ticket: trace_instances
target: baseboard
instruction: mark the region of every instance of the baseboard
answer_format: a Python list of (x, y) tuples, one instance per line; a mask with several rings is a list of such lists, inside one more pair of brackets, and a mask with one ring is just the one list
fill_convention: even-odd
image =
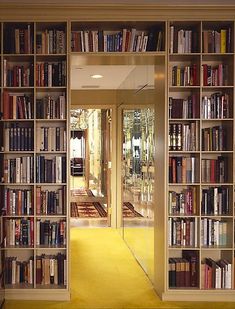
[(235, 294), (233, 290), (221, 290), (223, 291), (215, 290), (207, 290), (201, 291), (203, 290), (197, 291), (193, 290), (193, 291), (188, 290), (186, 291), (172, 291), (166, 292), (161, 295), (162, 300), (165, 301), (195, 301), (195, 302), (199, 301), (210, 302), (234, 302), (235, 300)]
[(32, 300), (59, 301), (70, 301), (70, 292), (67, 290), (63, 291), (59, 290), (51, 289), (46, 290), (42, 289), (36, 289), (28, 290), (30, 289), (25, 290), (17, 289), (8, 289), (6, 290), (5, 291), (5, 299), (8, 300)]

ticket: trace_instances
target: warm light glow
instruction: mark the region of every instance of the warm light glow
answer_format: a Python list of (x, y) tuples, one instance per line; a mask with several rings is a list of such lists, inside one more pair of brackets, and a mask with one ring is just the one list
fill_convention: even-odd
[(104, 77), (103, 76), (99, 74), (93, 74), (95, 75), (91, 75), (92, 78), (97, 79)]

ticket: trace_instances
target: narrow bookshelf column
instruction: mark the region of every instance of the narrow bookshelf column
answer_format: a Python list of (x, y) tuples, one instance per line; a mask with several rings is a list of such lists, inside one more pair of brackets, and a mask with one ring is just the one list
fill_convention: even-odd
[(68, 218), (67, 205), (67, 142), (67, 23), (41, 23), (39, 22), (35, 24), (36, 30), (36, 43), (35, 84), (36, 88), (35, 101), (35, 111), (36, 115), (35, 124), (36, 135), (35, 142), (35, 166), (36, 170), (35, 191), (35, 282), (37, 289), (68, 289), (67, 282), (68, 267), (67, 262), (68, 247), (67, 238), (68, 226), (67, 222)]
[(169, 24), (169, 86), (168, 93), (169, 103), (168, 126), (168, 159), (169, 163), (168, 198), (168, 276), (167, 292), (169, 296), (173, 289), (191, 294), (188, 288), (205, 293), (209, 290), (228, 290), (232, 292), (234, 279), (233, 271), (234, 267), (234, 179), (234, 110), (233, 106), (234, 94), (234, 27), (233, 22), (204, 21), (200, 22), (182, 22), (176, 21)]
[(61, 291), (61, 297), (67, 299), (69, 293), (68, 282), (68, 247), (67, 236), (68, 232), (67, 211), (67, 49), (67, 22), (16, 22), (4, 22), (3, 27), (3, 44), (1, 57), (2, 79), (1, 90), (2, 94), (1, 115), (1, 160), (3, 168), (1, 174), (1, 195), (4, 203), (1, 212), (3, 216), (3, 241), (5, 257), (5, 263), (4, 276), (6, 292), (11, 295), (12, 291), (21, 291), (27, 289), (29, 293), (37, 291), (39, 299), (44, 295), (46, 290), (56, 289)]

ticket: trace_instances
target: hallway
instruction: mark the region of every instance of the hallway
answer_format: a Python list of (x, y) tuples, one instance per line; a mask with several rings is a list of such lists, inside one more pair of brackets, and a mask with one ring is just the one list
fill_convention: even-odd
[(71, 300), (70, 302), (56, 302), (40, 301), (36, 302), (30, 301), (7, 301), (5, 308), (10, 309), (41, 309), (43, 308), (56, 309), (68, 308), (73, 309), (78, 309), (82, 308), (86, 309), (117, 308), (123, 309), (134, 308), (142, 308), (146, 309), (151, 308), (212, 308), (216, 309), (221, 308), (226, 309), (230, 309), (234, 308), (234, 303), (213, 303), (161, 302), (155, 293), (148, 279), (134, 258), (116, 230), (108, 228), (87, 229), (79, 228), (71, 228)]

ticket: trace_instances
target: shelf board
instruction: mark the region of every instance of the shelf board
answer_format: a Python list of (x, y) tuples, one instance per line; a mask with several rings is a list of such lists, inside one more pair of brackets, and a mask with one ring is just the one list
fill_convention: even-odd
[(12, 91), (15, 90), (34, 90), (34, 86), (4, 86), (3, 89), (12, 90)]
[(216, 151), (212, 150), (211, 151), (203, 150), (200, 152), (203, 154), (221, 154), (222, 153), (233, 154), (233, 150), (220, 150)]
[(206, 89), (214, 89), (223, 88), (224, 89), (229, 88), (233, 88), (234, 86), (233, 85), (223, 86), (218, 86), (220, 85), (214, 86), (206, 86), (204, 85), (202, 86), (203, 90)]
[(26, 215), (28, 214), (24, 215), (23, 214), (21, 215), (4, 215), (1, 217), (6, 218), (26, 218), (24, 217), (30, 218), (34, 218), (34, 215)]
[(8, 246), (6, 247), (2, 248), (5, 250), (34, 250), (34, 246)]
[(35, 86), (36, 90), (43, 90), (58, 89), (67, 89), (67, 86), (50, 86), (52, 87), (46, 86), (36, 86), (36, 88)]
[(200, 218), (200, 216), (198, 215), (188, 215), (182, 214), (184, 215), (178, 214), (180, 215), (176, 214), (171, 214), (169, 215), (168, 216), (168, 217), (177, 218)]
[(32, 122), (36, 119), (1, 119), (0, 121), (3, 122)]
[(212, 247), (201, 246), (201, 250), (208, 250), (212, 251), (221, 250), (231, 251), (234, 249), (231, 247), (226, 247), (226, 246), (224, 247), (220, 246), (214, 247), (210, 246)]
[(197, 150), (197, 151), (192, 150), (192, 151), (178, 150), (169, 150), (171, 151), (167, 151), (171, 154), (178, 153), (176, 154), (183, 153), (181, 154), (185, 153), (190, 154), (193, 153), (191, 154), (195, 153), (199, 153), (201, 152)]
[(20, 151), (16, 150), (14, 151), (6, 151), (0, 152), (2, 154), (18, 154), (16, 153), (23, 154), (34, 154), (34, 151), (30, 151), (24, 150), (26, 151)]
[(198, 182), (194, 183), (168, 183), (169, 186), (193, 186), (198, 185), (199, 187), (200, 183), (201, 182)]
[(202, 56), (233, 56), (233, 53), (206, 53), (202, 52)]
[(202, 217), (200, 218), (229, 218), (233, 219), (233, 215), (229, 215), (219, 214), (218, 215), (210, 214), (206, 215), (204, 214), (200, 216)]
[(169, 56), (199, 56), (202, 54), (199, 52), (193, 52), (189, 53), (169, 53)]
[(169, 118), (168, 120), (171, 122), (176, 121), (200, 121), (200, 118)]
[(35, 184), (33, 183), (0, 183), (1, 186), (32, 186)]
[(43, 245), (37, 245), (35, 249), (46, 250), (65, 250), (68, 248), (65, 246), (56, 246), (46, 247)]
[(33, 57), (34, 55), (34, 53), (3, 53), (3, 57)]
[(170, 88), (170, 90), (179, 90), (183, 89), (187, 90), (188, 88), (188, 90), (193, 89), (200, 89), (200, 86), (199, 85), (195, 86), (175, 86), (171, 85)]
[(35, 215), (36, 218), (66, 218), (67, 216), (66, 215), (62, 215), (54, 214), (56, 215), (50, 214), (46, 215)]
[(36, 154), (63, 154), (67, 153), (67, 151), (36, 151)]
[(211, 121), (232, 121), (235, 119), (231, 118), (214, 118), (206, 119), (202, 118), (201, 120), (204, 122)]
[(34, 55), (41, 57), (41, 56), (44, 57), (55, 57), (62, 56), (60, 57), (64, 56), (68, 56), (67, 55), (66, 53), (56, 53), (50, 54), (52, 53), (44, 54), (46, 53), (43, 54), (37, 53)]
[(35, 119), (37, 123), (38, 122), (65, 122), (68, 120), (66, 119), (50, 119), (47, 118), (43, 119)]
[(233, 185), (233, 183), (208, 183), (202, 182), (201, 185), (204, 186), (224, 186)]
[(95, 56), (99, 55), (102, 56), (107, 56), (107, 57), (112, 55), (119, 56), (130, 55), (143, 56), (147, 56), (152, 55), (150, 56), (157, 55), (164, 55), (167, 53), (164, 51), (157, 51), (135, 52), (118, 52), (120, 51), (112, 52), (103, 52), (105, 51), (99, 52), (76, 52), (70, 51), (71, 55), (77, 55)]
[(54, 289), (59, 290), (66, 289), (66, 286), (64, 285), (58, 285), (52, 284), (44, 285), (36, 284), (36, 289), (48, 289), (52, 290)]
[(186, 247), (178, 246), (174, 246), (176, 247), (172, 246), (167, 248), (170, 250), (200, 250), (200, 248), (198, 247), (193, 247), (187, 246), (189, 247), (184, 246)]
[(34, 288), (33, 284), (21, 283), (17, 284), (5, 284), (5, 288), (6, 290), (19, 289), (32, 289)]

